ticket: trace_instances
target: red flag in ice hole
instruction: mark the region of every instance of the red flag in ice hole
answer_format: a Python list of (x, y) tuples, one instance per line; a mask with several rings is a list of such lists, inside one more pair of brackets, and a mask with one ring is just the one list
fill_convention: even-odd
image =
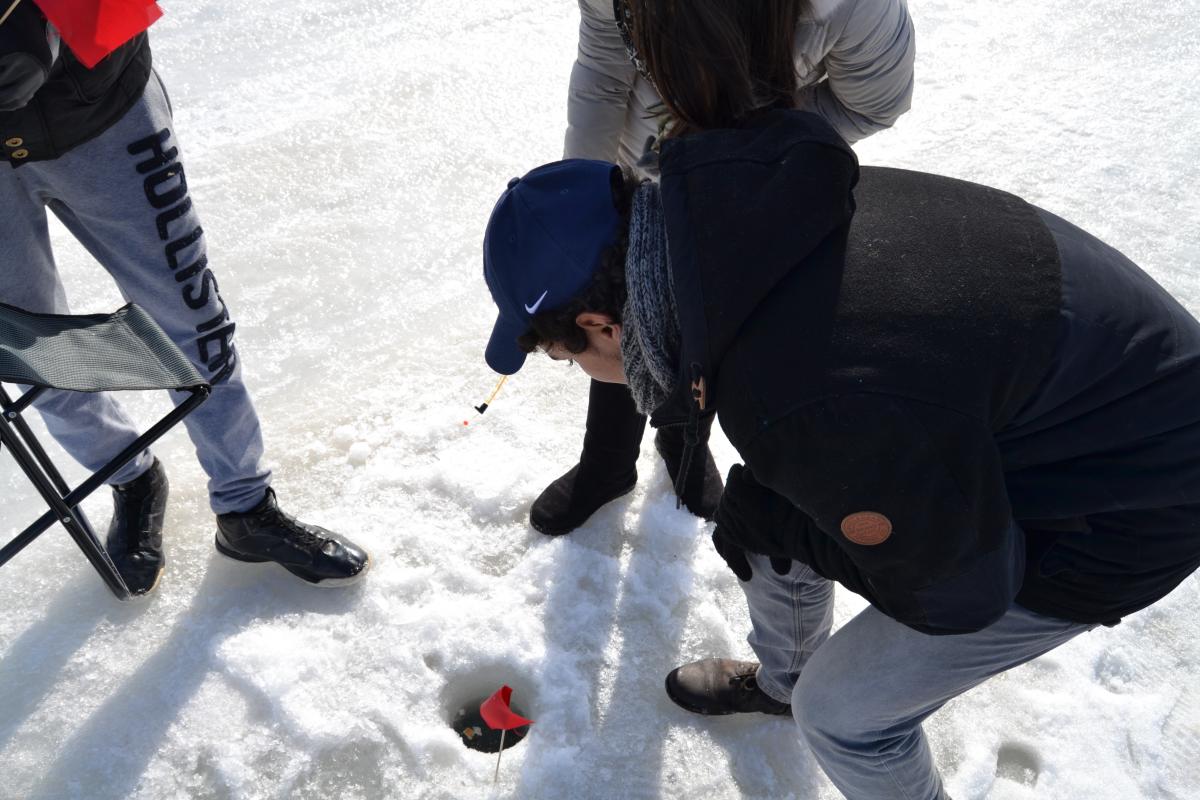
[(527, 725), (533, 724), (533, 720), (527, 719), (513, 712), (509, 705), (513, 690), (508, 685), (504, 685), (480, 705), (480, 713), (487, 725), (494, 730), (509, 730)]
[(33, 0), (58, 31), (64, 42), (83, 65), (90, 69), (122, 45), (146, 29), (163, 15), (155, 0)]

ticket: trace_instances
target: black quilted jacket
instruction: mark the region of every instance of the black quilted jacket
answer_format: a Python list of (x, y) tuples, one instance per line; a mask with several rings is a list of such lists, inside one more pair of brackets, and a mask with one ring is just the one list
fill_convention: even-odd
[[(151, 52), (146, 34), (141, 34), (117, 50), (90, 70), (83, 66), (64, 44), (58, 57), (49, 68), (48, 78), (27, 105), (14, 111), (0, 112), (0, 158), (14, 168), (30, 162), (54, 159), (98, 135), (119, 120), (142, 95), (151, 70)], [(32, 0), (25, 0), (0, 28), (0, 55), (13, 52), (33, 53), (40, 59), (46, 57), (44, 21)]]

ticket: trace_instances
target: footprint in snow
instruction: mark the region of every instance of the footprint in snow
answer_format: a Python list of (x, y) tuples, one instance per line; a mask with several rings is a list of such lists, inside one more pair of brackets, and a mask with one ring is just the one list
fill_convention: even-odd
[(1036, 785), (1040, 773), (1041, 759), (1035, 750), (1025, 745), (1014, 743), (1005, 743), (999, 749), (997, 755), (996, 776), (1024, 785), (1032, 787)]

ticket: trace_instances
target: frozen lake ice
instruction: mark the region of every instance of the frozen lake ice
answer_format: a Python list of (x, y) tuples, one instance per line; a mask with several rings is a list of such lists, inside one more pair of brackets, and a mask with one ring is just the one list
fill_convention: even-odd
[[(236, 321), (245, 372), (262, 416), (277, 489), (286, 508), (351, 536), (374, 552), (374, 572), (352, 591), (311, 591), (276, 568), (239, 565), (215, 555), (203, 478), (182, 428), (157, 448), (173, 481), (167, 533), (168, 570), (155, 596), (140, 604), (117, 604), (61, 530), (48, 533), (0, 572), (0, 798), (600, 798), (837, 798), (785, 719), (697, 719), (668, 702), (661, 680), (676, 664), (711, 655), (749, 656), (746, 612), (736, 581), (710, 546), (707, 527), (674, 507), (667, 478), (646, 436), (639, 488), (569, 536), (550, 540), (527, 527), (526, 509), (546, 483), (573, 463), (581, 441), (587, 379), (580, 371), (534, 359), (480, 419), (472, 411), (495, 384), (481, 357), (494, 312), (480, 276), (480, 243), (488, 212), (509, 178), (560, 156), (578, 10), (570, 0), (170, 1), (152, 36), (157, 66), (171, 92), (191, 193), (204, 220), (211, 262)], [(857, 146), (862, 162), (932, 171), (1008, 189), (1102, 236), (1200, 313), (1200, 2), (910, 0), (920, 42), (915, 106), (896, 127)], [(1052, 798), (1183, 800), (1200, 796), (1200, 580), (1193, 576), (1166, 599), (1114, 629), (1100, 629), (953, 702), (926, 725), (953, 795), (960, 800)], [(525, 742), (507, 752), (499, 788), (491, 788), (493, 758), (464, 749), (447, 725), (458, 704), (508, 682), (536, 724)], [(69, 296), (78, 312), (110, 310), (123, 302), (103, 272), (58, 228), (54, 238)], [(4, 541), (34, 515), (38, 503), (0, 456)], [(147, 421), (167, 405), (164, 397), (126, 396), (135, 415)], [(839, 623), (864, 607), (854, 594), (838, 593)], [(108, 518), (104, 493), (86, 505), (98, 525)], [(713, 446), (722, 469), (736, 456), (719, 434)]]

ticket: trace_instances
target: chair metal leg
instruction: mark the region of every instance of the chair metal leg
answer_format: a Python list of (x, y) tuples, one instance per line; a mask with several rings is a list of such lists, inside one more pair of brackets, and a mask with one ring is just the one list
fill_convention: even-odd
[(37, 387), (32, 387), (28, 390), (14, 402), (10, 401), (7, 394), (0, 386), (0, 402), (6, 412), (10, 412), (9, 418), (12, 419), (12, 415), (19, 415), (35, 401), (37, 397), (47, 391), (46, 387), (39, 386)]
[[(46, 391), (46, 387), (32, 387), (13, 403), (0, 385), (0, 406), (3, 406), (6, 418), (10, 420), (22, 440), (36, 460), (60, 496), (65, 497), (71, 492), (69, 486), (20, 413), (32, 405), (36, 398)], [(80, 525), (92, 540), (99, 543), (99, 538), (80, 504), (72, 508)]]
[[(0, 399), (6, 410), (0, 418), (0, 443), (9, 448), (25, 473), (35, 485), (51, 509), (0, 550), (0, 567), (58, 521), (63, 524), (113, 593), (120, 599), (127, 599), (132, 595), (98, 540), (89, 522), (78, 507), (80, 503), (127, 463), (162, 436), (209, 396), (210, 388), (205, 385), (190, 390), (191, 396), (143, 434), (100, 469), (71, 491), (28, 428), (16, 413), (17, 406), (27, 407), (29, 392), (13, 404), (0, 388)], [(21, 441), (26, 435), (33, 444), (28, 450)]]
[[(27, 408), (42, 394), (46, 391), (46, 387), (32, 387), (14, 402), (10, 398), (6, 391), (0, 385), (0, 406), (3, 410), (3, 417), (10, 422), (59, 495), (65, 497), (70, 491), (68, 485), (20, 413)], [(81, 506), (75, 506), (73, 510), (79, 525), (91, 540), (99, 544), (99, 538)], [(0, 566), (35, 538), (35, 534), (18, 544), (0, 549)]]
[[(57, 519), (64, 527), (115, 596), (123, 601), (132, 595), (110, 558), (98, 541), (90, 525), (80, 520), (80, 514), (58, 493), (33, 456), (20, 440), (7, 418), (0, 420), (0, 439), (10, 451), (22, 470), (34, 485)], [(0, 566), (15, 554), (15, 549), (12, 554), (5, 552), (0, 553)], [(18, 537), (4, 551), (17, 544), (22, 537)], [(16, 549), (30, 542), (35, 537), (30, 537)]]
[(62, 497), (69, 493), (69, 488), (62, 476), (32, 432), (28, 424), (20, 414), (22, 410), (30, 405), (36, 397), (44, 392), (44, 387), (34, 387), (28, 391), (14, 403), (10, 399), (4, 389), (0, 386), (0, 405), (4, 410), (4, 417), (10, 422), (55, 488)]

